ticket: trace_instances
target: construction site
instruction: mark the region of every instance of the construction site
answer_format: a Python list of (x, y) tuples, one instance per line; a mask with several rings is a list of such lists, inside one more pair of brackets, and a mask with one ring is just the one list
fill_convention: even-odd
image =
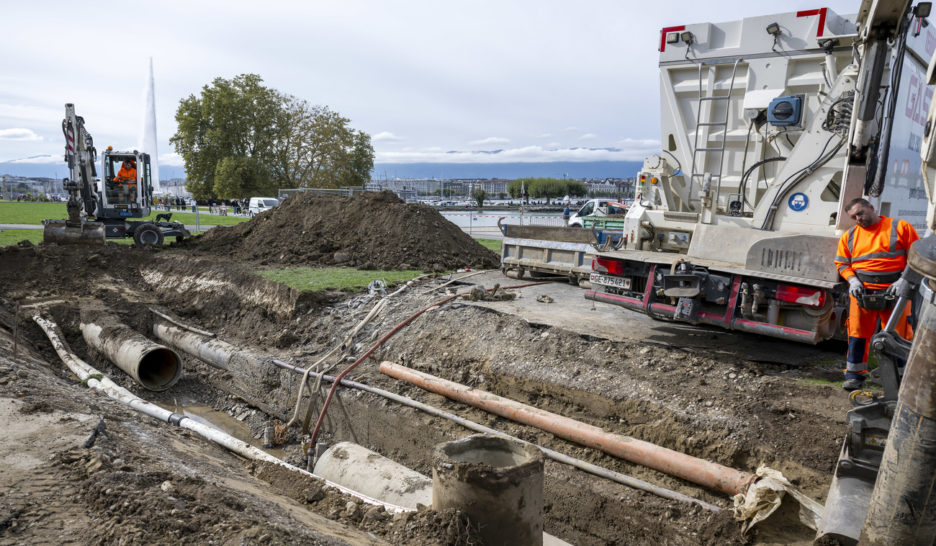
[[(499, 242), (493, 252), (426, 204), (405, 202), (390, 191), (339, 195), (300, 191), (242, 223), (195, 234), (168, 213), (154, 216), (149, 154), (108, 149), (99, 156), (74, 104), (65, 104), (67, 217), (43, 220), (43, 242), (0, 247), (0, 406), (6, 433), (0, 445), (0, 543), (391, 544), (448, 545), (499, 544), (933, 544), (935, 536), (936, 349), (936, 237), (936, 142), (930, 130), (936, 116), (927, 102), (936, 82), (935, 31), (928, 25), (931, 3), (867, 0), (855, 15), (839, 15), (826, 8), (660, 30), (662, 150), (643, 161), (632, 204), (593, 198), (565, 226), (524, 223), (523, 214), (497, 220)], [(291, 267), (377, 271), (364, 289), (301, 288), (269, 273)]]
[[(4, 417), (8, 432), (3, 452), (3, 537), (11, 542), (211, 541), (437, 544), (472, 543), (470, 533), (454, 514), (434, 511), (394, 512), (263, 461), (250, 461), (96, 393), (64, 366), (32, 316), (40, 312), (51, 319), (74, 354), (131, 392), (176, 413), (203, 417), (258, 447), (271, 421), (294, 422), (270, 453), (303, 470), (307, 463), (300, 441), (318, 414), (329, 383), (311, 376), (303, 393), (303, 376), (275, 362), (335, 375), (376, 345), (377, 349), (345, 378), (403, 396), (512, 436), (686, 496), (678, 500), (660, 497), (552, 460), (545, 462), (543, 505), (545, 531), (572, 544), (639, 543), (663, 536), (671, 544), (746, 543), (726, 495), (450, 400), (380, 373), (380, 363), (387, 361), (553, 412), (614, 434), (628, 436), (752, 474), (763, 464), (779, 470), (806, 494), (819, 499), (827, 491), (848, 404), (847, 397), (833, 386), (811, 386), (809, 378), (838, 377), (829, 352), (798, 347), (784, 355), (779, 343), (750, 336), (723, 344), (732, 334), (652, 323), (618, 331), (618, 309), (597, 310), (569, 283), (524, 283), (504, 277), (496, 268), (498, 258), (453, 227), (434, 240), (405, 235), (445, 220), (426, 205), (407, 205), (386, 194), (364, 194), (343, 209), (374, 217), (390, 204), (398, 209), (381, 240), (367, 240), (374, 231), (353, 236), (336, 226), (307, 225), (309, 203), (290, 202), (237, 228), (220, 228), (198, 241), (157, 252), (114, 245), (11, 247), (1, 253)], [(430, 477), (435, 445), (474, 434), (464, 426), (366, 391), (343, 387), (334, 396), (319, 442), (354, 442)], [(226, 370), (181, 352), (184, 371), (169, 390), (146, 390), (83, 338), (82, 324), (120, 325), (152, 339), (155, 327), (179, 328), (161, 316), (213, 334), (203, 341), (222, 341), (252, 356), (251, 366), (230, 364)], [(267, 224), (299, 226), (285, 241), (309, 249), (304, 260), (322, 262), (341, 252), (367, 256), (373, 266), (435, 269), (482, 268), (483, 274), (430, 275), (379, 292), (303, 294), (252, 274), (258, 264), (296, 259), (290, 250), (253, 244)], [(806, 538), (792, 510), (781, 526), (759, 532), (769, 544)], [(380, 339), (415, 312), (437, 303), (380, 345)], [(102, 421), (105, 425), (90, 449), (81, 447)], [(333, 245), (316, 259), (324, 240)], [(544, 315), (562, 317), (556, 326)]]

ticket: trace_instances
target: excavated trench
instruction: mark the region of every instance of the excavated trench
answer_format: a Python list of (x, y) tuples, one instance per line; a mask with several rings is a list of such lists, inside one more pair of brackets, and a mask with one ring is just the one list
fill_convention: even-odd
[[(595, 338), (527, 322), (523, 319), (458, 300), (416, 318), (347, 378), (398, 393), (522, 439), (725, 508), (717, 513), (636, 490), (548, 460), (545, 467), (545, 531), (574, 544), (722, 544), (754, 542), (808, 543), (812, 535), (789, 510), (743, 537), (725, 495), (446, 399), (380, 374), (378, 362), (387, 360), (661, 446), (752, 473), (761, 463), (779, 469), (804, 493), (822, 501), (838, 451), (845, 406), (831, 387), (812, 386), (796, 381), (810, 372), (796, 369), (789, 377), (762, 364), (694, 351)], [(230, 416), (229, 428), (242, 424), (257, 441), (272, 418), (287, 422), (296, 408), (301, 376), (268, 363), (271, 357), (306, 368), (334, 348), (380, 299), (366, 294), (333, 293), (308, 295), (258, 277), (243, 264), (220, 260), (108, 247), (88, 256), (69, 248), (6, 250), (0, 258), (0, 273), (20, 272), (0, 282), (3, 307), (59, 299), (41, 309), (59, 324), (73, 350), (122, 386), (166, 408), (191, 408), (209, 420), (213, 411)], [(128, 327), (153, 338), (154, 307), (192, 326), (216, 333), (218, 338), (263, 357), (222, 371), (185, 354), (182, 378), (166, 392), (147, 392), (85, 343), (79, 328), (82, 310), (104, 308)], [(342, 387), (326, 416), (321, 441), (353, 441), (424, 474), (430, 474), (434, 446), (472, 434), (463, 427), (368, 393)], [(393, 533), (358, 514), (336, 515), (343, 502), (330, 495), (310, 501), (308, 481), (284, 478), (280, 471), (257, 467), (251, 471), (285, 496), (306, 501), (304, 507), (398, 543), (456, 543), (464, 538), (444, 515), (410, 520), (387, 519), (398, 529)], [(326, 361), (333, 376), (409, 314), (442, 297), (438, 281), (426, 279), (389, 300), (384, 310), (360, 330), (347, 351)], [(298, 421), (275, 452), (293, 465), (306, 466), (299, 443), (303, 418), (314, 421), (328, 385), (324, 383), (313, 401), (306, 394), (298, 404)], [(47, 359), (50, 370), (61, 368), (36, 328), (23, 322), (21, 333)], [(39, 284), (30, 272), (47, 277)]]

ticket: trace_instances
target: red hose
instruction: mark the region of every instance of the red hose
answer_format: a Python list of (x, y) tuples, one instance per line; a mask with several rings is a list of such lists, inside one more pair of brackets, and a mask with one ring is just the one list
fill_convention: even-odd
[(409, 323), (420, 315), (432, 308), (443, 305), (459, 296), (456, 294), (442, 299), (429, 305), (418, 311), (401, 322), (379, 339), (376, 343), (354, 362), (336, 376), (335, 381), (329, 390), (319, 415), (316, 421), (310, 440), (310, 446), (314, 447), (328, 407), (342, 379), (356, 367), (365, 360), (378, 348), (387, 340)]
[[(315, 424), (310, 440), (310, 447), (314, 448), (319, 433), (324, 420), (325, 415), (336, 390), (339, 386), (342, 379), (356, 367), (365, 360), (388, 339), (413, 320), (425, 312), (434, 307), (441, 306), (458, 297), (459, 293), (442, 299), (429, 305), (418, 311), (401, 322), (379, 339), (371, 348), (339, 374), (336, 377), (334, 382), (328, 392), (322, 408)], [(546, 282), (532, 282), (513, 286), (499, 287), (502, 289), (513, 289), (520, 288), (542, 284)], [(486, 289), (491, 292), (494, 289)]]

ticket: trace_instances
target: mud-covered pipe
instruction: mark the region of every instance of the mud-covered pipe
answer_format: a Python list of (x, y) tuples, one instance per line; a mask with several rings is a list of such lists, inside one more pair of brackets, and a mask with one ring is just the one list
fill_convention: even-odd
[(244, 352), (230, 344), (215, 338), (208, 339), (204, 336), (187, 330), (177, 326), (170, 325), (156, 321), (153, 326), (153, 333), (157, 338), (178, 348), (217, 368), (230, 371), (230, 361), (239, 353)]
[(751, 474), (626, 436), (607, 432), (597, 427), (486, 392), (449, 381), (386, 361), (380, 364), (380, 371), (389, 376), (411, 383), (429, 391), (490, 412), (526, 425), (537, 427), (565, 439), (686, 480), (731, 495), (744, 493), (755, 477)]
[(176, 383), (182, 374), (182, 359), (174, 350), (158, 344), (111, 318), (103, 316), (91, 321), (82, 321), (80, 326), (85, 342), (91, 347), (105, 354), (114, 364), (133, 378), (146, 389), (157, 391), (166, 390)]
[[(165, 409), (140, 398), (117, 384), (72, 353), (62, 339), (58, 327), (55, 323), (36, 314), (33, 319), (47, 335), (54, 349), (66, 366), (90, 388), (100, 391), (109, 397), (125, 404), (135, 410), (157, 419), (189, 430), (206, 439), (216, 443), (237, 454), (249, 459), (267, 462), (307, 476), (322, 479), (321, 477), (289, 464), (261, 450), (218, 429)], [(381, 505), (393, 512), (411, 511), (412, 510), (377, 500), (327, 480), (321, 480), (326, 484), (370, 504)]]
[[(215, 367), (227, 370), (228, 363), (231, 359), (243, 357), (249, 353), (228, 343), (216, 339), (208, 340), (179, 328), (158, 324), (154, 325), (154, 334), (160, 339), (175, 346)], [(572, 466), (588, 473), (671, 500), (696, 504), (710, 511), (716, 512), (721, 509), (716, 506), (680, 493), (657, 486), (636, 478), (612, 471), (538, 445), (547, 457), (555, 461)], [(371, 393), (461, 425), (477, 432), (496, 435), (516, 441), (524, 441), (517, 438), (409, 398), (388, 391), (345, 379), (338, 381), (342, 386)], [(301, 375), (307, 371), (303, 368), (297, 367), (274, 358), (267, 361), (272, 364)], [(336, 377), (310, 372), (309, 376), (316, 377), (321, 376), (323, 381), (330, 383), (336, 382)]]

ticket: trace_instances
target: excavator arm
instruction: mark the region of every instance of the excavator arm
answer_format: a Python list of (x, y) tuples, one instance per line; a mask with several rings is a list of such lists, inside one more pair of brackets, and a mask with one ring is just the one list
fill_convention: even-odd
[(78, 243), (103, 244), (105, 240), (105, 226), (99, 222), (88, 222), (85, 217), (95, 214), (99, 205), (95, 194), (97, 153), (91, 136), (85, 127), (83, 118), (76, 115), (74, 105), (68, 102), (65, 106), (65, 117), (62, 123), (62, 128), (65, 141), (65, 160), (69, 169), (69, 178), (63, 181), (69, 197), (66, 207), (68, 215), (67, 220), (44, 220), (44, 243)]

